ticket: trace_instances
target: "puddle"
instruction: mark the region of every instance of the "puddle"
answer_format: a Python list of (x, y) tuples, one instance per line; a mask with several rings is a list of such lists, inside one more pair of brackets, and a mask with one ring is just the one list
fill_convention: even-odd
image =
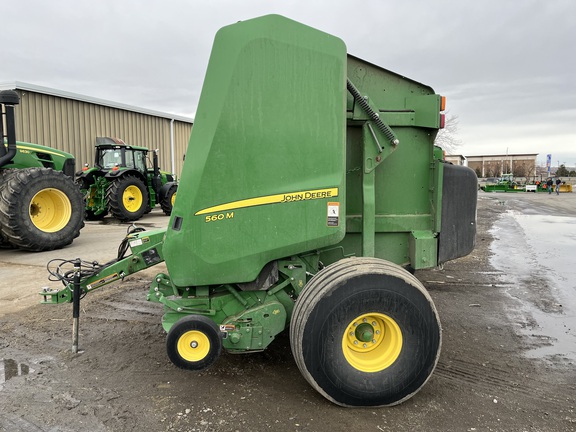
[(28, 375), (32, 371), (27, 364), (19, 363), (13, 359), (0, 359), (0, 385), (11, 379), (15, 377), (20, 376)]
[(526, 356), (538, 358), (565, 358), (576, 362), (576, 267), (574, 259), (574, 251), (576, 247), (576, 218), (546, 215), (526, 215), (508, 211), (494, 224), (493, 233), (498, 240), (493, 243), (491, 264), (500, 271), (504, 272), (506, 281), (512, 283), (506, 292), (519, 301), (520, 307), (512, 309), (508, 312), (523, 327), (520, 333), (531, 338), (537, 347), (528, 351)]

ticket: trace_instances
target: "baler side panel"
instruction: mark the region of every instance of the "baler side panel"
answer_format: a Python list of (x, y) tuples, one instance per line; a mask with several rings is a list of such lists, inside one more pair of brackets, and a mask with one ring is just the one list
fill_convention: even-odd
[[(377, 108), (381, 119), (392, 128), (400, 143), (388, 153), (383, 152), (381, 164), (375, 169), (375, 213), (374, 256), (414, 268), (436, 266), (437, 234), (439, 225), (440, 211), (437, 205), (442, 179), (434, 154), (434, 142), (440, 123), (440, 97), (429, 87), (349, 55), (348, 60), (348, 76), (362, 94), (367, 96), (371, 104)], [(363, 214), (366, 210), (362, 190), (362, 181), (367, 172), (363, 169), (365, 143), (362, 129), (363, 121), (354, 120), (353, 101), (349, 95), (348, 100), (347, 155), (347, 182), (346, 237), (340, 245), (344, 249), (325, 252), (322, 256), (322, 262), (329, 263), (339, 259), (344, 255), (363, 255)]]
[[(176, 201), (164, 249), (168, 268), (175, 286), (183, 286), (247, 282), (255, 279), (264, 265), (272, 260), (335, 244), (344, 237), (345, 176), (346, 46), (339, 39), (282, 17), (272, 17), (262, 20), (249, 20), (222, 29), (216, 37), (189, 145)], [(336, 224), (328, 218), (330, 203), (341, 212)]]

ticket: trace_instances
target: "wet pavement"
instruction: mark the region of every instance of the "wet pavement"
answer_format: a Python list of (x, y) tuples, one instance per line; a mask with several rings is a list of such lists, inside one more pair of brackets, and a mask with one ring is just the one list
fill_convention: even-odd
[(499, 240), (492, 243), (491, 265), (503, 272), (503, 283), (507, 285), (506, 292), (516, 300), (507, 309), (509, 315), (518, 323), (518, 333), (531, 340), (533, 347), (526, 352), (526, 356), (557, 361), (562, 359), (568, 362), (576, 362), (576, 196), (572, 193), (558, 196), (543, 194), (483, 194), (480, 199), (492, 199), (508, 208), (493, 225), (492, 234)]
[(28, 365), (24, 363), (19, 363), (13, 359), (0, 359), (0, 386), (4, 383), (12, 378), (19, 376), (23, 376), (27, 375), (31, 372), (33, 373)]
[[(416, 272), (434, 300), (443, 324), (442, 352), (434, 374), (426, 386), (411, 399), (393, 408), (345, 409), (331, 404), (305, 382), (290, 354), (289, 336), (285, 331), (264, 352), (243, 356), (223, 354), (210, 370), (195, 373), (173, 367), (166, 354), (161, 308), (145, 299), (156, 267), (151, 268), (152, 276), (140, 272), (82, 299), (80, 331), (81, 354), (71, 353), (71, 305), (47, 306), (38, 304), (37, 288), (45, 284), (47, 259), (77, 256), (101, 260), (113, 256), (126, 228), (91, 223), (71, 247), (51, 253), (28, 255), (0, 250), (0, 407), (0, 431), (21, 432), (126, 431), (149, 432), (217, 432), (358, 430), (397, 432), (429, 431), (574, 432), (576, 424), (576, 370), (570, 357), (574, 347), (571, 293), (571, 266), (561, 261), (574, 241), (571, 219), (576, 215), (576, 194), (560, 197), (537, 194), (479, 194), (476, 249), (468, 256), (446, 263), (443, 269), (420, 270)], [(166, 219), (159, 218), (153, 225), (161, 225)]]

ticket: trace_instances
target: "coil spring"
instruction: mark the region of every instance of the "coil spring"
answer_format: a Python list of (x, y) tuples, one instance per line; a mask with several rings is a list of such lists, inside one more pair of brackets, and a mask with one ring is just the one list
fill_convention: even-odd
[(385, 124), (382, 121), (379, 117), (379, 114), (372, 109), (364, 98), (348, 78), (347, 81), (347, 90), (351, 93), (355, 100), (369, 116), (371, 120), (375, 123), (378, 128), (388, 139), (392, 145), (398, 145), (399, 141), (391, 129)]

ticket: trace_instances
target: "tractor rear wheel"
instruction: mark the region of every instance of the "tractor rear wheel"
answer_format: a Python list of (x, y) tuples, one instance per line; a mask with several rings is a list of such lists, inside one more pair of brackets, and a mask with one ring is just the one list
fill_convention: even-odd
[(174, 204), (176, 198), (177, 190), (177, 186), (172, 186), (162, 200), (160, 204), (162, 209), (166, 216), (167, 215), (171, 215), (171, 214)]
[(316, 274), (306, 286), (296, 302), (290, 325), (290, 339), (293, 355), (301, 372), (309, 384), (329, 400), (341, 406), (389, 406), (398, 404), (410, 398), (428, 381), (438, 361), (441, 345), (441, 327), (437, 312), (431, 298), (419, 281), (404, 269), (389, 262), (373, 258), (352, 258), (339, 261)]
[(198, 315), (191, 315), (182, 318), (173, 325), (168, 333), (167, 340), (167, 354), (173, 364), (181, 368), (191, 370), (202, 370), (207, 368), (213, 364), (221, 354), (222, 348), (222, 338), (221, 333), (218, 327), (213, 321), (206, 317)]
[(116, 180), (108, 187), (106, 197), (107, 199), (109, 212), (117, 219), (121, 221), (135, 221), (141, 218), (146, 211), (149, 199), (147, 188), (143, 181), (137, 177), (131, 175), (127, 175)]
[(33, 251), (43, 251), (61, 248), (71, 243), (73, 239), (79, 236), (80, 230), (84, 225), (83, 216), (84, 211), (83, 200), (80, 190), (69, 177), (62, 172), (53, 170), (49, 168), (27, 168), (15, 170), (8, 177), (0, 193), (0, 228), (4, 237), (12, 245), (21, 249)]

